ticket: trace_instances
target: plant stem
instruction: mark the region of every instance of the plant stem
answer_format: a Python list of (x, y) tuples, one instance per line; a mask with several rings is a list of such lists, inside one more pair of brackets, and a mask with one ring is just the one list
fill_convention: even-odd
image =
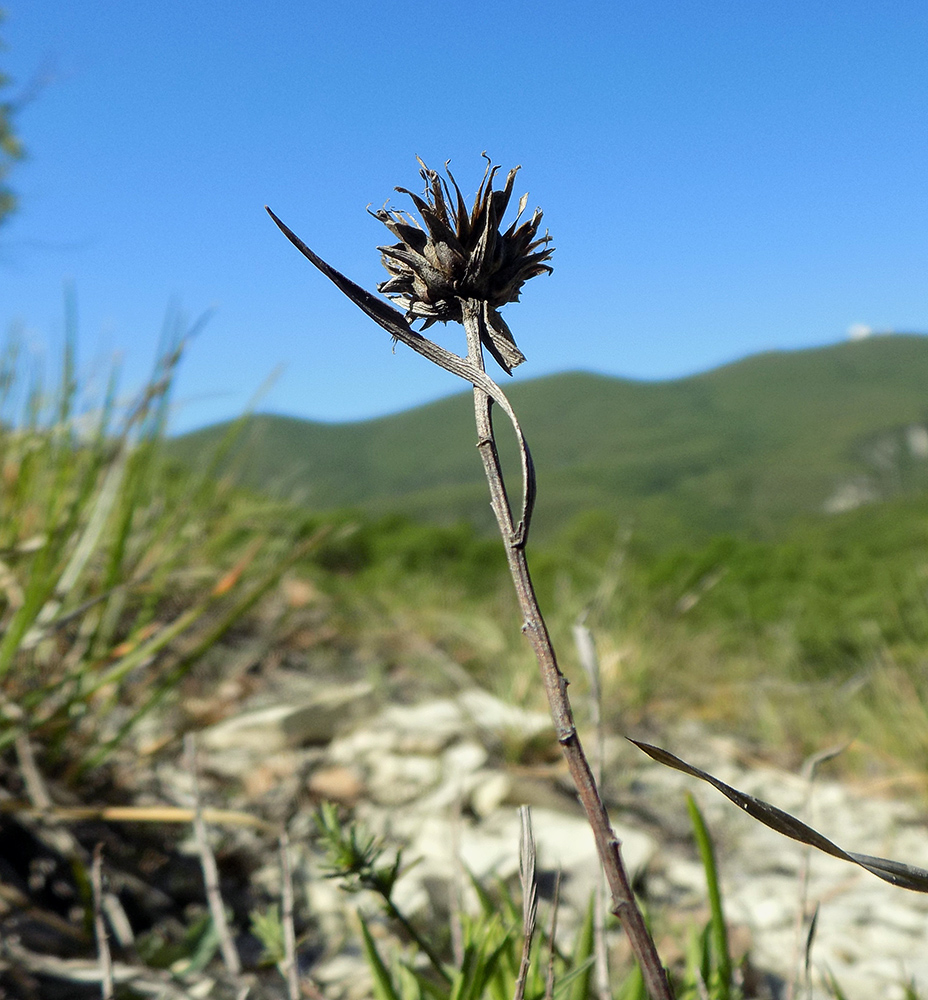
[[(567, 680), (560, 670), (552, 643), (534, 591), (525, 551), (530, 510), (525, 512), (523, 522), (515, 526), (507, 496), (492, 425), (492, 400), (483, 389), (474, 385), (474, 398), (479, 450), (489, 486), (492, 507), (505, 545), (507, 559), (523, 618), (522, 630), (528, 637), (538, 662), (557, 736), (580, 799), (593, 832), (598, 852), (611, 891), (611, 911), (620, 920), (639, 963), (647, 990), (653, 1000), (673, 1000), (672, 989), (643, 916), (636, 902), (620, 851), (620, 842), (612, 827), (576, 729), (567, 692)], [(462, 305), (468, 349), (468, 361), (483, 372), (484, 366), (480, 333), (484, 323), (483, 304), (476, 300), (463, 300)]]
[(390, 897), (381, 893), (385, 908), (389, 917), (401, 925), (420, 951), (426, 956), (433, 968), (447, 984), (451, 982), (451, 977), (438, 955), (425, 939), (415, 928), (408, 919), (397, 907)]

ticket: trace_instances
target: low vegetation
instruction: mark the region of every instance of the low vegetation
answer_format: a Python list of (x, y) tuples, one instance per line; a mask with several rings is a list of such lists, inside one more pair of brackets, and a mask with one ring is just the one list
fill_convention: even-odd
[(214, 478), (214, 466), (208, 458), (197, 473), (181, 472), (164, 461), (162, 446), (171, 382), (187, 332), (175, 316), (169, 328), (169, 342), (147, 387), (128, 406), (119, 405), (115, 377), (106, 398), (92, 406), (79, 395), (73, 338), (67, 338), (57, 379), (50, 386), (13, 338), (7, 343), (0, 362), (0, 411), (7, 419), (0, 437), (0, 472), (4, 481), (0, 509), (0, 606), (0, 689), (5, 717), (0, 742), (6, 748), (20, 738), (40, 741), (53, 765), (75, 775), (102, 762), (133, 726), (176, 688), (210, 648), (278, 581), (284, 569), (305, 551), (303, 533), (309, 521), (282, 518), (272, 505), (235, 495)]
[[(14, 337), (5, 344), (0, 367), (0, 626), (0, 730), (6, 837), (17, 817), (70, 805), (134, 805), (148, 767), (161, 754), (179, 754), (182, 734), (228, 711), (223, 684), (259, 683), (263, 663), (309, 648), (333, 670), (360, 670), (383, 685), (447, 686), (450, 671), (461, 671), (510, 700), (538, 704), (536, 669), (516, 630), (500, 625), (518, 615), (498, 543), (468, 523), (434, 524), (403, 513), (330, 512), (249, 492), (227, 475), (241, 428), (231, 427), (201, 452), (196, 468), (178, 460), (163, 440), (171, 381), (188, 330), (175, 316), (151, 382), (131, 403), (123, 403), (114, 380), (104, 400), (84, 397), (70, 335), (56, 373), (41, 372)], [(851, 775), (887, 774), (922, 794), (928, 749), (925, 580), (928, 563), (928, 502), (916, 493), (829, 517), (794, 518), (773, 533), (657, 538), (614, 512), (588, 511), (549, 531), (536, 551), (535, 574), (541, 600), (578, 691), (585, 683), (572, 655), (571, 626), (582, 616), (598, 641), (609, 724), (653, 732), (688, 717), (750, 740), (757, 751), (792, 763), (837, 741), (856, 740), (836, 765)], [(219, 962), (220, 945), (204, 905), (178, 925), (153, 918), (138, 947), (153, 968), (195, 971)], [(494, 953), (510, 974), (521, 933), (503, 887), (486, 887), (501, 922), (485, 911), (467, 930), (474, 955), (468, 978)], [(684, 995), (722, 997), (717, 928), (695, 928), (676, 981)], [(408, 997), (427, 990), (369, 940), (365, 947), (384, 991)], [(253, 931), (279, 961), (282, 944), (271, 898), (248, 895)], [(94, 956), (92, 893), (75, 888), (80, 942), (64, 950)], [(76, 828), (69, 859), (76, 886), (91, 886), (90, 832)], [(29, 906), (45, 913), (48, 901), (14, 893), (9, 871), (3, 924), (8, 932)], [(555, 959), (573, 995), (582, 996), (584, 944), (575, 954)], [(15, 976), (7, 954), (0, 978), (13, 995), (31, 996), (28, 975)], [(138, 832), (137, 843), (176, 843), (176, 829), (165, 825)], [(629, 979), (619, 996), (642, 996), (640, 983)], [(535, 964), (530, 983), (541, 990), (542, 968)]]

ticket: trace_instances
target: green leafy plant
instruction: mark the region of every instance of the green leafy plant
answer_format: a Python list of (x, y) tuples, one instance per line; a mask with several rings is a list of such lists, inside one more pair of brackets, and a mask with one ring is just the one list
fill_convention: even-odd
[(261, 957), (262, 964), (269, 965), (277, 965), (283, 961), (285, 956), (284, 930), (278, 904), (273, 904), (263, 910), (256, 910), (251, 913), (251, 931), (262, 944), (263, 950)]
[(386, 913), (398, 922), (415, 942), (423, 955), (427, 956), (434, 970), (443, 978), (447, 975), (437, 954), (408, 918), (399, 910), (393, 898), (393, 890), (402, 869), (402, 852), (397, 852), (393, 860), (383, 864), (386, 846), (357, 823), (342, 824), (336, 805), (323, 802), (313, 817), (326, 856), (324, 870), (326, 877), (339, 879), (346, 891), (355, 893), (365, 890), (371, 892), (378, 897)]
[(340, 821), (337, 806), (330, 802), (323, 802), (314, 815), (315, 824), (326, 855), (324, 871), (327, 877), (340, 879), (345, 890), (351, 892), (366, 890), (373, 892), (386, 900), (391, 899), (394, 886), (401, 870), (402, 858), (401, 852), (397, 852), (394, 861), (379, 865), (387, 849), (372, 833), (367, 832), (357, 823), (344, 824)]
[(363, 945), (378, 995), (384, 998), (407, 1000), (512, 1000), (521, 981), (523, 996), (537, 1000), (553, 989), (555, 996), (583, 1000), (592, 997), (591, 984), (593, 933), (592, 906), (588, 911), (571, 950), (565, 955), (556, 947), (547, 933), (542, 931), (530, 953), (528, 963), (523, 969), (523, 911), (506, 886), (499, 883), (491, 890), (472, 879), (480, 905), (478, 914), (458, 914), (462, 932), (460, 957), (442, 963), (443, 974), (437, 978), (422, 971), (414, 955), (385, 957), (370, 930), (370, 921), (360, 916)]
[(209, 913), (205, 909), (192, 916), (187, 925), (180, 928), (171, 936), (155, 931), (139, 936), (136, 945), (139, 955), (148, 967), (158, 969), (170, 969), (177, 975), (200, 971), (207, 966), (219, 950), (219, 937)]
[(66, 335), (57, 379), (49, 386), (12, 334), (0, 354), (0, 628), (0, 749), (16, 743), (22, 756), (28, 740), (39, 741), (48, 757), (75, 775), (104, 761), (139, 721), (159, 703), (245, 613), (275, 584), (286, 567), (305, 554), (312, 541), (295, 537), (294, 527), (262, 525), (260, 507), (216, 482), (208, 456), (197, 473), (183, 472), (164, 458), (162, 447), (174, 376), (185, 346), (207, 317), (189, 329), (177, 313), (169, 317), (162, 350), (149, 382), (127, 408), (117, 405), (117, 374), (111, 376), (105, 398), (97, 405), (81, 397), (77, 375), (75, 307), (70, 300)]
[[(389, 954), (371, 931), (371, 918), (359, 916), (362, 945), (373, 979), (376, 996), (382, 1000), (506, 1000), (519, 995), (536, 1000), (550, 995), (575, 1000), (590, 1000), (599, 995), (593, 980), (594, 902), (591, 898), (570, 950), (565, 952), (554, 942), (550, 928), (540, 930), (535, 941), (535, 917), (500, 879), (489, 885), (470, 877), (478, 906), (477, 912), (455, 914), (462, 930), (462, 949), (457, 959), (439, 957), (443, 945), (434, 939), (436, 928), (431, 924), (433, 937), (425, 953), (421, 935), (411, 935), (412, 951), (396, 948)], [(710, 834), (694, 798), (687, 799), (691, 822), (706, 878), (710, 917), (704, 926), (690, 928), (686, 933), (683, 964), (672, 973), (676, 1000), (743, 1000), (730, 953), (721, 892)], [(387, 863), (382, 876), (375, 875), (386, 848), (356, 823), (342, 824), (334, 806), (324, 806), (316, 818), (327, 851), (326, 874), (339, 880), (348, 892), (368, 889), (384, 899), (384, 890), (391, 885), (396, 862)], [(636, 966), (625, 974), (614, 992), (615, 1000), (646, 1000), (648, 993), (640, 970)], [(522, 891), (525, 900), (534, 876), (526, 873), (523, 864)], [(406, 932), (411, 924), (394, 906), (388, 916), (400, 919)], [(419, 958), (429, 960), (425, 971)]]

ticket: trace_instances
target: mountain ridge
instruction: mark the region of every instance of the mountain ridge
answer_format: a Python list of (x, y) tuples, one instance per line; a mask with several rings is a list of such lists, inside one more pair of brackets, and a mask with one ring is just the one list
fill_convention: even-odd
[[(539, 476), (538, 526), (544, 532), (594, 508), (654, 530), (701, 534), (722, 531), (767, 532), (793, 517), (826, 510), (844, 490), (846, 506), (928, 486), (928, 456), (913, 445), (912, 427), (922, 427), (928, 441), (928, 336), (896, 333), (802, 351), (766, 351), (681, 379), (649, 382), (575, 371), (515, 383), (506, 387), (533, 451)], [(395, 510), (433, 520), (469, 519), (484, 527), (491, 523), (481, 467), (475, 448), (471, 396), (468, 391), (373, 420), (331, 424), (263, 413), (246, 418), (232, 471), (239, 483), (320, 508), (357, 507), (374, 514)], [(181, 436), (169, 445), (174, 456), (189, 462), (221, 441), (231, 422)], [(512, 469), (515, 455), (504, 417), (496, 424), (505, 468)]]

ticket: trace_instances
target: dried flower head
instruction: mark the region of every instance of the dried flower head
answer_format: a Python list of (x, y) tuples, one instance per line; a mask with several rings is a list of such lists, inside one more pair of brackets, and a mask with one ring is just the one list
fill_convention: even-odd
[(447, 180), (418, 160), (426, 187), (422, 198), (402, 187), (395, 190), (410, 196), (424, 224), (424, 229), (410, 214), (386, 207), (372, 213), (401, 241), (395, 245), (380, 247), (382, 263), (391, 276), (377, 287), (406, 310), (407, 321), (423, 319), (422, 330), (436, 322), (463, 321), (463, 303), (469, 299), (482, 304), (482, 340), (495, 359), (508, 373), (525, 359), (515, 343), (510, 329), (497, 310), (508, 302), (518, 301), (521, 287), (527, 279), (553, 270), (546, 262), (553, 253), (548, 234), (536, 239), (543, 213), (537, 208), (530, 219), (519, 224), (529, 196), (522, 196), (517, 217), (503, 233), (499, 230), (510, 199), (518, 167), (510, 171), (503, 189), (493, 190), (493, 181), (498, 169), (487, 157), (487, 167), (470, 212), (467, 208), (459, 188), (446, 163)]

